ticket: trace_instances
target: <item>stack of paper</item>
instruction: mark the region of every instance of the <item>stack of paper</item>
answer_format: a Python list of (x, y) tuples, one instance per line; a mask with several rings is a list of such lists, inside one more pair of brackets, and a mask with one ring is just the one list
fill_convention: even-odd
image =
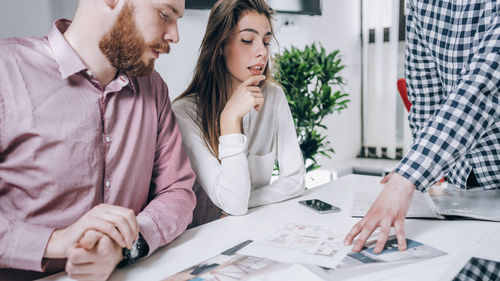
[[(163, 281), (211, 280), (335, 280), (339, 277), (363, 274), (386, 269), (394, 266), (441, 256), (447, 254), (439, 250), (413, 240), (407, 239), (408, 251), (400, 252), (397, 248), (397, 240), (391, 235), (382, 254), (374, 254), (373, 249), (377, 234), (373, 235), (368, 242), (366, 247), (359, 253), (350, 252), (351, 247), (343, 246), (343, 235), (334, 232), (316, 225), (306, 225), (293, 223), (285, 226), (261, 241), (254, 242), (250, 240), (244, 242), (212, 258), (169, 277)], [(372, 267), (367, 272), (366, 267)]]

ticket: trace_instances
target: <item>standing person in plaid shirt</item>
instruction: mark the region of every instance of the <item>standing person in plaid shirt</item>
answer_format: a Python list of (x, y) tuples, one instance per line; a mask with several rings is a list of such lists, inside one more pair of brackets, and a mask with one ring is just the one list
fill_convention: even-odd
[(410, 112), (410, 122), (414, 140), (414, 144), (394, 171), (382, 181), (387, 183), (383, 191), (373, 204), (363, 219), (355, 225), (345, 239), (345, 243), (349, 246), (358, 235), (352, 251), (360, 251), (368, 238), (376, 228), (381, 227), (374, 253), (380, 253), (383, 249), (391, 227), (394, 225), (400, 251), (406, 249), (404, 221), (414, 190), (425, 192), (432, 184), (445, 176), (454, 184), (462, 188), (479, 187), (486, 189), (500, 188), (500, 111), (499, 100), (500, 78), (500, 0), (407, 0), (406, 78), (409, 97), (413, 105)]

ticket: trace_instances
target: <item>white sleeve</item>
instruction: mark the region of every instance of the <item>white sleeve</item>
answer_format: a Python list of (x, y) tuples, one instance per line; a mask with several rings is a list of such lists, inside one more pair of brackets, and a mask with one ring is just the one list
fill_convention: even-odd
[(280, 90), (276, 97), (275, 115), (274, 116), (277, 120), (277, 134), (276, 138), (277, 156), (280, 173), (278, 179), (272, 183), (259, 189), (252, 191), (249, 202), (249, 207), (254, 207), (264, 205), (281, 201), (301, 195), (304, 191), (305, 187), (305, 168), (301, 151), (298, 142), (294, 124), (290, 110), (284, 93)]
[(188, 102), (175, 102), (173, 110), (177, 118), (178, 125), (182, 134), (184, 147), (191, 161), (191, 165), (197, 176), (197, 181), (215, 205), (230, 215), (243, 215), (247, 213), (249, 195), (251, 186), (247, 159), (245, 151), (247, 142), (246, 137), (242, 134), (233, 134), (220, 137), (219, 152), (220, 162), (209, 150), (204, 141), (200, 131), (193, 118), (196, 115), (189, 116), (189, 109), (184, 104)]

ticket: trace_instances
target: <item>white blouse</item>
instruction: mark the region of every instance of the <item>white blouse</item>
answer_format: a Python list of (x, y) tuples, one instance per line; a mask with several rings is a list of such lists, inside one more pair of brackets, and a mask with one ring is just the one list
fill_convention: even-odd
[[(242, 215), (246, 213), (248, 208), (282, 201), (300, 195), (304, 191), (305, 169), (301, 152), (297, 138), (291, 113), (283, 90), (277, 85), (267, 82), (262, 89), (265, 100), (263, 105), (259, 112), (252, 110), (243, 117), (243, 134), (233, 134), (221, 136), (219, 140), (219, 160), (211, 154), (196, 123), (196, 105), (193, 98), (187, 98), (174, 102), (173, 111), (176, 116), (178, 125), (182, 134), (184, 147), (191, 161), (191, 165), (197, 175), (197, 181), (215, 205), (227, 213), (233, 215)], [(280, 171), (279, 178), (271, 184), (271, 177), (277, 159)]]

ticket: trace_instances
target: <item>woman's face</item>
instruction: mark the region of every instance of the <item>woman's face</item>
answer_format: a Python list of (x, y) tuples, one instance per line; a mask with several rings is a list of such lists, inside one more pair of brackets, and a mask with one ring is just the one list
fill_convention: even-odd
[(224, 47), (223, 54), (225, 63), (230, 74), (231, 82), (233, 89), (253, 75), (262, 75), (268, 63), (269, 47), (272, 37), (270, 24), (266, 16), (253, 12), (248, 12), (243, 14), (238, 23), (233, 29)]

